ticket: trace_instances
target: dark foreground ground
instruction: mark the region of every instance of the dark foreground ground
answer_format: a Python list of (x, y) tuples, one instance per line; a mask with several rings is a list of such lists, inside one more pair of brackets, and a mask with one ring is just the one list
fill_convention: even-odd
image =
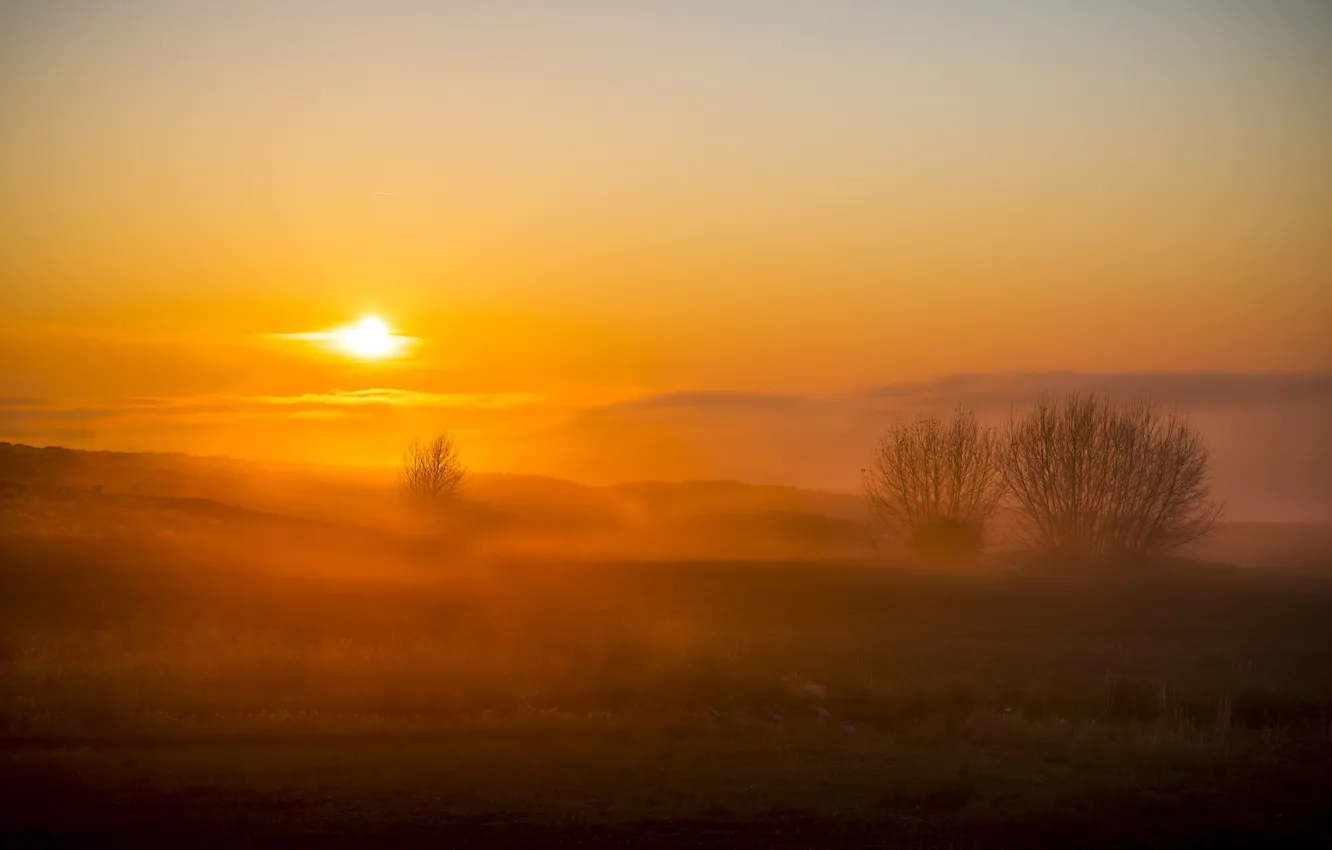
[[(682, 776), (661, 763), (667, 746), (600, 732), (561, 736), (558, 744), (541, 735), (473, 736), (293, 736), (177, 742), (116, 742), (87, 747), (18, 748), (5, 754), (4, 846), (242, 847), (483, 846), (518, 847), (1126, 847), (1328, 847), (1332, 837), (1330, 747), (1312, 747), (1267, 768), (1192, 779), (1161, 777), (1157, 783), (1067, 798), (1044, 809), (1033, 809), (1015, 792), (1016, 809), (1009, 813), (983, 778), (912, 787), (907, 784), (841, 815), (821, 805), (835, 789), (818, 787), (806, 801), (822, 811), (774, 804), (741, 812), (691, 797), (690, 781), (712, 786), (742, 777), (752, 784), (787, 782), (791, 755), (774, 755), (767, 743), (744, 753), (754, 742), (675, 739), (670, 747), (704, 747), (721, 757), (750, 756), (756, 763)], [(818, 758), (858, 761), (855, 756), (796, 744), (794, 757), (808, 760), (822, 783), (863, 783), (848, 796), (860, 795), (869, 765), (853, 765), (848, 777)], [(515, 782), (521, 789), (495, 796), (487, 784)], [(615, 756), (590, 765), (587, 752), (614, 748)]]
[(1001, 847), (1332, 847), (1332, 587), (1317, 569), (1282, 573), (1183, 563), (1132, 571), (1029, 565), (960, 573), (925, 573), (862, 563), (439, 563), (418, 547), (351, 558), (297, 546), (275, 559), (198, 546), (10, 537), (0, 542), (0, 846)]

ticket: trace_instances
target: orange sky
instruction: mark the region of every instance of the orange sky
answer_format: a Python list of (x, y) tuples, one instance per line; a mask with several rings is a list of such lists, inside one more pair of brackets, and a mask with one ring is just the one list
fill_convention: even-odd
[[(1332, 14), (1319, 2), (1106, 4), (1088, 2), (868, 4), (854, 2), (570, 3), (197, 4), (55, 0), (0, 8), (0, 439), (368, 463), (390, 462), (412, 430), (451, 427), (477, 464), (597, 478), (718, 472), (708, 429), (733, 426), (653, 420), (606, 437), (587, 423), (612, 406), (667, 393), (716, 391), (842, 398), (868, 387), (967, 372), (1310, 372), (1332, 370), (1332, 97)], [(283, 336), (321, 331), (373, 312), (421, 342), (397, 362), (362, 363)], [(784, 468), (789, 448), (774, 444), (768, 458), (741, 471), (774, 480), (854, 482), (854, 476)]]

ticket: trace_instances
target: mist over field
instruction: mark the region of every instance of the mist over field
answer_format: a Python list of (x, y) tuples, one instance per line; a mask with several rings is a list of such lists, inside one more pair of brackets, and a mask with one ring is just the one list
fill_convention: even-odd
[[(422, 515), (387, 472), (173, 455), (93, 452), (3, 444), (0, 449), (0, 738), (7, 763), (3, 822), (10, 835), (157, 841), (209, 833), (217, 843), (427, 841), (439, 836), (510, 846), (535, 842), (674, 844), (703, 832), (732, 847), (941, 840), (1117, 844), (1146, 834), (1163, 846), (1221, 834), (1294, 841), (1316, 829), (1326, 783), (1332, 595), (1332, 525), (1226, 522), (1181, 558), (1135, 566), (1035, 560), (999, 535), (982, 561), (919, 561), (875, 525), (862, 495), (726, 482), (644, 483), (597, 487), (525, 475), (474, 475), (444, 511)], [(1123, 801), (1146, 796), (1174, 819), (1163, 829)], [(272, 806), (300, 814), (300, 821), (267, 820)]]

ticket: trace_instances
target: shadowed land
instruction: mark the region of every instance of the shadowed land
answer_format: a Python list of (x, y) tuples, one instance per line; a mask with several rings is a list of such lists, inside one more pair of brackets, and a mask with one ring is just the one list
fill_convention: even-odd
[[(1250, 546), (1246, 567), (1186, 559), (1100, 568), (997, 554), (965, 567), (924, 569), (869, 551), (863, 529), (834, 496), (729, 485), (641, 485), (616, 494), (552, 482), (523, 482), (526, 501), (476, 498), (448, 535), (411, 525), (343, 521), (361, 495), (335, 495), (301, 516), (221, 499), (216, 479), (196, 472), (130, 493), (49, 473), (5, 484), (0, 552), (0, 822), (9, 844), (413, 845), (441, 840), (507, 846), (1216, 846), (1326, 846), (1332, 777), (1332, 588), (1322, 528), (1224, 527), (1212, 545)], [(763, 555), (803, 539), (805, 559)], [(542, 556), (539, 547), (561, 536), (582, 543)], [(535, 498), (548, 490), (583, 493), (574, 500)]]

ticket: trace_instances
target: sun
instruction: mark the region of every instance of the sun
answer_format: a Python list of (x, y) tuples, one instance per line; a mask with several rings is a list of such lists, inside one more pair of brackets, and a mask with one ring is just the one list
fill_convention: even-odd
[(354, 324), (338, 330), (333, 333), (336, 343), (347, 353), (362, 359), (380, 359), (394, 354), (400, 347), (401, 339), (393, 333), (383, 320), (373, 315), (362, 319)]

